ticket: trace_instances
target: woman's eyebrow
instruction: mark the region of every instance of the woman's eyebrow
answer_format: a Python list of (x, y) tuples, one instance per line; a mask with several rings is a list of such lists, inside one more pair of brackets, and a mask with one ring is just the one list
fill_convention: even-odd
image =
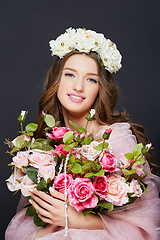
[[(67, 67), (62, 70), (70, 70), (76, 72), (78, 71), (72, 68)], [(91, 75), (98, 76), (98, 74), (94, 73), (88, 73), (85, 75)]]
[(62, 69), (65, 70), (70, 70), (76, 72), (78, 72), (76, 70), (68, 67)]

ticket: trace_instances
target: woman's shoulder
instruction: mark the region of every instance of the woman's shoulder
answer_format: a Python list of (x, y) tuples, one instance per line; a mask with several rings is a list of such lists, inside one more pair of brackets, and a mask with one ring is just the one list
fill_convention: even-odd
[(118, 122), (114, 123), (110, 125), (104, 124), (106, 125), (100, 125), (96, 131), (94, 133), (94, 138), (97, 139), (101, 137), (102, 137), (103, 134), (105, 130), (111, 128), (112, 130), (111, 137), (112, 135), (112, 137), (116, 135), (116, 136), (121, 135), (128, 134), (132, 134), (132, 131), (130, 129), (130, 124), (126, 122)]

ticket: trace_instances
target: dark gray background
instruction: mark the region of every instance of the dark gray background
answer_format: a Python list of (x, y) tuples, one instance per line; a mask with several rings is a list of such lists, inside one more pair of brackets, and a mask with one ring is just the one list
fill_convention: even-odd
[(63, 0), (59, 1), (49, 0), (1, 0), (0, 5), (0, 62), (1, 92), (0, 96), (1, 110), (1, 121), (0, 148), (1, 164), (0, 168), (1, 186), (0, 204), (1, 208), (0, 212), (1, 216), (0, 224), (1, 234), (0, 239), (3, 239), (5, 229), (10, 220), (15, 213), (17, 203), (19, 198), (19, 194), (14, 196), (6, 187), (5, 180), (10, 176), (11, 171), (7, 164), (11, 162), (10, 156), (6, 154), (7, 148), (3, 143), (4, 139), (8, 138), (11, 140), (16, 136), (19, 129), (17, 118), (21, 110), (29, 110), (27, 122), (34, 122), (36, 118), (38, 104), (42, 91), (42, 83), (46, 72), (53, 62), (48, 45), (48, 41), (55, 38), (71, 26), (75, 28), (82, 27), (104, 33), (105, 36), (115, 42), (123, 57), (123, 67), (118, 73), (114, 75), (120, 89), (120, 102), (117, 109), (126, 109), (133, 121), (145, 126), (149, 140), (152, 142), (156, 156), (156, 163), (160, 165), (159, 157), (160, 153), (160, 134), (159, 121), (160, 115), (159, 110), (160, 94), (159, 90), (160, 86), (159, 72), (160, 68), (160, 31), (159, 27), (160, 19), (160, 1), (151, 0), (149, 1), (143, 0), (127, 1), (119, 0), (115, 1), (99, 0), (83, 0), (79, 1), (73, 0)]

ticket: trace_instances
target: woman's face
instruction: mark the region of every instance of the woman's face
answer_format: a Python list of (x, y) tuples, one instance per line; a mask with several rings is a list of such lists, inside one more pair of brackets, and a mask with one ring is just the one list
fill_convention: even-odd
[(98, 68), (97, 64), (95, 60), (84, 54), (75, 54), (68, 58), (65, 64), (63, 69), (59, 87), (57, 92), (57, 96), (64, 109), (70, 114), (78, 114), (76, 115), (84, 114), (88, 115), (87, 114), (89, 110), (93, 104), (97, 96), (99, 89), (99, 81)]

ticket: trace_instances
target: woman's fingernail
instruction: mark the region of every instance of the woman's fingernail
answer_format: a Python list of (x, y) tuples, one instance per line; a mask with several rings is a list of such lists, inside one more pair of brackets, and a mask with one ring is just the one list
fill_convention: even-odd
[(30, 199), (29, 200), (29, 201), (32, 205), (32, 200)]
[(50, 187), (49, 190), (53, 193), (54, 192), (54, 188)]
[(33, 192), (33, 189), (29, 189), (30, 192)]

